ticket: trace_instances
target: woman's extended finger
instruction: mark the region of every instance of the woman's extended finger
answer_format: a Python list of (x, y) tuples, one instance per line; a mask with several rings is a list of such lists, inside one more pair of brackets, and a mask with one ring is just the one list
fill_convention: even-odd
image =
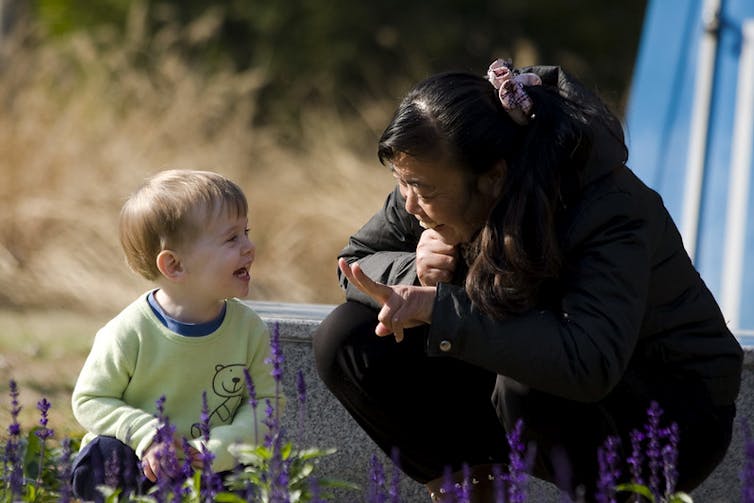
[(360, 267), (358, 263), (349, 264), (344, 258), (339, 258), (338, 263), (339, 267), (350, 283), (354, 284), (358, 289), (371, 297), (380, 304), (384, 304), (392, 293), (392, 289), (388, 286), (374, 281), (366, 275)]
[(396, 342), (401, 342), (403, 338), (403, 327), (398, 323), (398, 319), (395, 314), (400, 308), (402, 300), (398, 295), (391, 295), (389, 299), (384, 303), (378, 315), (378, 320), (379, 322), (375, 330), (376, 335), (380, 336), (395, 335)]

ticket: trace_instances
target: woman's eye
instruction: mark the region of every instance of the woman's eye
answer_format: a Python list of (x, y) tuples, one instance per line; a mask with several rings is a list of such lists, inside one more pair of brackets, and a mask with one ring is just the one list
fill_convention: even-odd
[(424, 201), (428, 201), (434, 198), (434, 194), (430, 193), (425, 193), (417, 192), (417, 195), (420, 200)]

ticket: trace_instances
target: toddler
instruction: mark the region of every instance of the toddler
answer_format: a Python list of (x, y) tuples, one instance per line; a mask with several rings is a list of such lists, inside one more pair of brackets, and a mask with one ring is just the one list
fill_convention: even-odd
[[(87, 431), (73, 466), (73, 494), (85, 500), (102, 500), (97, 486), (105, 483), (105, 466), (115, 460), (120, 468), (119, 484), (122, 489), (141, 492), (162, 477), (172, 477), (170, 470), (160, 463), (162, 443), (153, 442), (158, 424), (157, 401), (164, 397), (164, 414), (175, 428), (174, 443), (177, 453), (183, 453), (182, 438), (188, 439), (193, 468), (202, 467), (201, 449), (206, 446), (214, 455), (212, 470), (220, 472), (232, 469), (236, 462), (227, 447), (234, 442), (253, 443), (264, 437), (265, 426), (250, 405), (243, 370), (250, 372), (258, 400), (282, 407), (285, 399), (275, 394), (275, 383), (265, 359), (270, 356), (269, 331), (259, 316), (239, 299), (249, 294), (250, 269), (255, 259), (255, 246), (248, 237), (247, 200), (239, 186), (217, 173), (191, 170), (168, 170), (149, 178), (125, 203), (120, 214), (120, 240), (130, 268), (155, 284), (98, 331), (71, 396), (74, 416)], [(203, 446), (200, 424), (204, 393), (208, 404), (210, 433), (207, 445)]]

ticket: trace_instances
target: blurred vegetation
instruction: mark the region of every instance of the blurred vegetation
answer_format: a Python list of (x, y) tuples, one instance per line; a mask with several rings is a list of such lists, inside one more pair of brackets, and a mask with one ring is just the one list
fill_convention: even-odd
[(168, 166), (217, 170), (239, 182), (249, 196), (252, 237), (258, 246), (250, 297), (257, 300), (335, 304), (343, 299), (335, 277), (335, 257), (349, 236), (379, 208), (393, 180), (376, 162), (376, 140), (408, 86), (430, 73), (456, 68), (483, 74), (493, 57), (512, 57), (517, 65), (558, 63), (599, 91), (619, 114), (626, 100), (642, 20), (644, 1), (464, 0), (351, 2), (344, 0), (227, 0), (219, 2), (192, 0), (1, 0), (4, 27), (12, 20), (16, 30), (0, 38), (0, 177), (0, 307), (18, 310), (59, 309), (111, 315), (150, 286), (127, 269), (117, 239), (117, 218), (122, 200), (147, 176)]
[(249, 195), (251, 234), (258, 247), (252, 275), (250, 299), (310, 303), (339, 303), (343, 298), (335, 277), (335, 256), (351, 234), (379, 208), (393, 180), (376, 162), (376, 140), (403, 94), (412, 83), (432, 72), (454, 69), (483, 73), (494, 57), (512, 57), (516, 64), (560, 64), (598, 90), (620, 114), (627, 96), (644, 10), (644, 0), (546, 0), (468, 0), (404, 1), (288, 0), (163, 1), (103, 0), (0, 0), (0, 153), (0, 350), (0, 382), (12, 377), (32, 393), (23, 397), (27, 421), (34, 422), (34, 397), (42, 394), (55, 403), (53, 423), (77, 427), (65, 403), (95, 330), (150, 285), (127, 269), (117, 238), (117, 219), (122, 201), (146, 176), (167, 167), (212, 169), (235, 179)]
[(12, 377), (32, 392), (23, 397), (27, 420), (34, 422), (34, 397), (42, 394), (56, 404), (54, 423), (76, 426), (65, 403), (96, 328), (150, 286), (127, 269), (117, 238), (117, 218), (122, 201), (146, 176), (167, 167), (212, 169), (235, 179), (249, 195), (251, 234), (258, 248), (252, 275), (250, 299), (310, 303), (339, 303), (343, 298), (335, 277), (335, 256), (351, 234), (377, 210), (394, 181), (376, 161), (376, 140), (403, 94), (412, 83), (432, 72), (454, 69), (483, 73), (494, 57), (513, 57), (515, 64), (561, 64), (601, 93), (619, 114), (627, 97), (644, 9), (645, 0), (471, 0), (401, 1), (293, 0), (157, 1), (111, 0), (0, 0), (2, 11), (0, 49), (0, 321), (0, 382)]
[[(229, 61), (238, 70), (258, 69), (264, 76), (255, 123), (297, 125), (301, 109), (313, 106), (337, 107), (340, 113), (358, 113), (364, 102), (385, 98), (398, 99), (412, 82), (438, 70), (461, 69), (482, 73), (494, 57), (513, 57), (516, 64), (559, 64), (598, 89), (618, 113), (622, 112), (629, 86), (646, 0), (625, 0), (606, 2), (599, 0), (382, 0), (375, 2), (343, 0), (228, 0), (213, 2), (205, 0), (165, 0), (146, 3), (148, 23), (145, 28), (152, 35), (171, 23), (194, 27), (190, 47), (183, 48), (200, 65), (211, 66)], [(62, 36), (81, 30), (97, 30), (107, 26), (124, 34), (134, 2), (129, 0), (33, 0), (33, 12), (51, 35)], [(196, 26), (200, 17), (206, 22)]]

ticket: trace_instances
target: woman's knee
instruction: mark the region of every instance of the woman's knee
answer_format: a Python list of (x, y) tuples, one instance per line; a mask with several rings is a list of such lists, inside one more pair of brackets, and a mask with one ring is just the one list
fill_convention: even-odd
[(316, 365), (320, 377), (325, 383), (329, 384), (340, 377), (341, 373), (337, 372), (339, 356), (347, 342), (362, 333), (373, 333), (377, 320), (377, 312), (373, 308), (357, 302), (347, 302), (336, 307), (320, 324), (315, 330), (313, 336), (313, 348)]

